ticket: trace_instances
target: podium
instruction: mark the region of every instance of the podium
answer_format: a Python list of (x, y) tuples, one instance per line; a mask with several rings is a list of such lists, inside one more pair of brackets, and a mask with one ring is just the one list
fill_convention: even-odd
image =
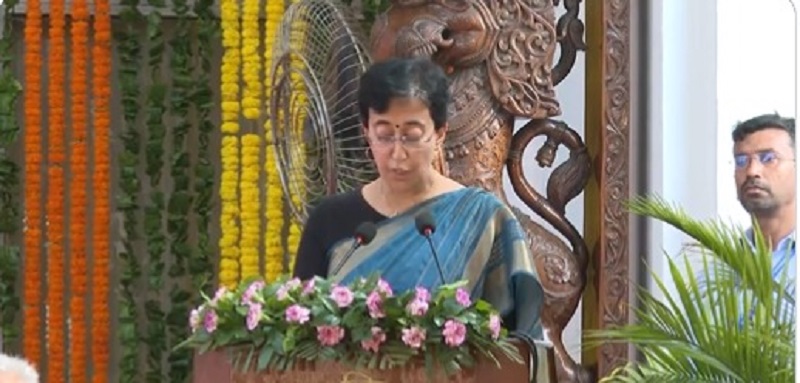
[[(493, 360), (479, 359), (473, 368), (460, 371), (448, 376), (437, 367), (432, 375), (426, 370), (424, 360), (412, 361), (405, 366), (398, 368), (383, 370), (358, 369), (346, 363), (326, 362), (305, 363), (299, 361), (293, 368), (284, 371), (238, 372), (232, 368), (230, 354), (224, 350), (210, 351), (204, 354), (195, 354), (192, 383), (382, 383), (443, 383), (447, 382), (468, 383), (526, 383), (531, 382), (544, 383), (550, 381), (555, 374), (552, 355), (536, 355), (525, 342), (515, 342), (524, 363), (519, 363), (498, 354), (499, 368)], [(535, 371), (541, 367), (548, 371)], [(552, 352), (552, 348), (547, 348), (547, 352)], [(541, 363), (544, 359), (549, 362)], [(536, 379), (537, 376), (545, 379)]]

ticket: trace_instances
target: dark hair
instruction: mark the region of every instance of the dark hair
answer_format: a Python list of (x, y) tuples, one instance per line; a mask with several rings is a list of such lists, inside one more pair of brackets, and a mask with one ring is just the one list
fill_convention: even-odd
[(411, 59), (391, 59), (373, 64), (361, 77), (358, 95), (359, 109), (362, 121), (367, 122), (370, 109), (383, 114), (389, 107), (391, 100), (399, 98), (416, 98), (423, 102), (428, 108), (436, 130), (440, 129), (446, 125), (448, 112), (447, 108), (450, 98), (448, 78), (442, 69), (429, 59), (419, 58)]
[(795, 141), (795, 119), (793, 118), (782, 117), (776, 113), (771, 114), (766, 114), (757, 116), (737, 124), (732, 133), (733, 142), (740, 142), (750, 135), (757, 132), (767, 129), (779, 129), (788, 133), (793, 144)]

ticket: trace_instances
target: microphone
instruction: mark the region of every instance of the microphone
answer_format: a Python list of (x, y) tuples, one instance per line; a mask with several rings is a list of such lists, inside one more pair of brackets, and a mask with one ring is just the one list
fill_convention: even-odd
[(418, 233), (426, 238), (432, 253), (441, 280), (441, 284), (445, 284), (445, 279), (439, 259), (438, 255), (432, 242), (431, 235), (435, 232), (436, 228), (435, 221), (433, 217), (428, 211), (424, 211), (415, 217), (415, 223)]
[(351, 247), (339, 263), (335, 269), (330, 275), (336, 275), (359, 247), (367, 245), (373, 240), (377, 232), (377, 228), (375, 224), (371, 222), (364, 222), (359, 224), (355, 230), (353, 238), (353, 243)]

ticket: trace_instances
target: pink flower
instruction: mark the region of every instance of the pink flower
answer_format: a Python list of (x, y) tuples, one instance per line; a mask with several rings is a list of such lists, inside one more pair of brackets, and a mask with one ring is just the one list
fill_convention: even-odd
[(300, 305), (294, 304), (287, 308), (285, 312), (285, 317), (287, 322), (292, 323), (304, 324), (310, 320), (310, 310)]
[(402, 330), (402, 341), (407, 345), (412, 348), (420, 348), (425, 340), (426, 338), (426, 334), (425, 330), (417, 326), (412, 326), (411, 328), (407, 328)]
[(447, 320), (444, 325), (444, 328), (442, 333), (446, 344), (452, 347), (457, 347), (461, 345), (464, 341), (466, 337), (466, 326), (462, 322), (455, 320)]
[(201, 308), (196, 308), (191, 311), (189, 318), (189, 322), (190, 328), (193, 333), (197, 331), (200, 328), (201, 324), (201, 317), (200, 312)]
[(256, 328), (261, 318), (262, 314), (262, 308), (261, 304), (255, 303), (250, 304), (246, 318), (246, 326), (249, 331), (251, 331)]
[(422, 287), (417, 287), (415, 293), (415, 299), (420, 301), (429, 302), (431, 298), (431, 296), (429, 292), (426, 288)]
[(277, 300), (281, 301), (286, 300), (289, 296), (289, 289), (286, 285), (282, 285), (278, 290), (276, 293)]
[(314, 292), (315, 286), (315, 279), (312, 278), (305, 283), (304, 288), (301, 295), (305, 296), (310, 294)]
[(218, 288), (218, 289), (215, 293), (215, 295), (212, 300), (216, 300), (214, 301), (221, 299), (227, 292), (227, 288), (224, 286), (222, 286)]
[(216, 330), (218, 322), (218, 317), (216, 313), (213, 309), (207, 310), (203, 321), (203, 325), (205, 329), (208, 333), (212, 333)]
[(293, 278), (285, 283), (280, 287), (276, 293), (276, 296), (280, 302), (288, 298), (290, 292), (291, 292), (302, 286), (302, 283), (299, 278)]
[(286, 286), (291, 290), (293, 290), (301, 287), (302, 286), (302, 282), (300, 279), (295, 277), (285, 283), (285, 287)]
[(382, 299), (381, 295), (377, 291), (373, 291), (367, 296), (366, 302), (368, 309), (370, 317), (374, 319), (377, 319), (385, 317), (385, 313), (382, 306)]
[(217, 302), (225, 296), (228, 291), (225, 286), (221, 286), (216, 292), (214, 296), (211, 300), (209, 305), (212, 307), (216, 307)]
[(491, 333), (493, 339), (498, 339), (500, 335), (501, 329), (501, 321), (499, 316), (495, 314), (492, 314), (489, 319), (489, 321), (488, 326)]
[(389, 297), (393, 296), (393, 292), (390, 285), (385, 280), (381, 279), (379, 279), (376, 286), (376, 290), (381, 293), (385, 295), (383, 296)]
[(455, 297), (456, 300), (460, 305), (464, 307), (468, 307), (471, 305), (471, 301), (470, 296), (468, 292), (462, 288), (458, 288), (456, 292)]
[(429, 308), (429, 305), (427, 301), (420, 300), (415, 298), (410, 302), (406, 305), (406, 310), (410, 315), (415, 316), (424, 316)]
[(354, 297), (352, 293), (349, 288), (341, 286), (335, 286), (332, 290), (330, 296), (336, 303), (340, 308), (344, 308), (350, 305), (353, 301)]
[(264, 281), (256, 281), (250, 285), (242, 295), (242, 304), (250, 304), (255, 296), (265, 287)]
[(323, 346), (334, 346), (340, 342), (344, 338), (345, 330), (341, 327), (334, 325), (323, 325), (317, 327), (317, 338)]
[(361, 341), (362, 348), (367, 351), (377, 353), (381, 344), (386, 341), (386, 333), (380, 328), (375, 326), (371, 328), (372, 336), (370, 339), (366, 339)]

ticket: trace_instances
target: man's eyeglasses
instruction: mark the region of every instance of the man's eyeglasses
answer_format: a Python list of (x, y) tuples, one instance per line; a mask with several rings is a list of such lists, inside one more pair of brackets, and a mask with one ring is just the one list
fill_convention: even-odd
[(762, 151), (751, 154), (738, 154), (734, 156), (734, 163), (737, 169), (743, 169), (748, 167), (753, 159), (758, 160), (760, 164), (766, 167), (776, 166), (781, 161), (794, 161), (794, 159), (781, 158), (778, 154), (770, 150), (765, 151)]
[(376, 145), (387, 149), (395, 146), (396, 142), (400, 141), (400, 145), (407, 149), (421, 149), (433, 140), (435, 134), (432, 134), (427, 137), (414, 137), (390, 135), (377, 135), (373, 138)]

